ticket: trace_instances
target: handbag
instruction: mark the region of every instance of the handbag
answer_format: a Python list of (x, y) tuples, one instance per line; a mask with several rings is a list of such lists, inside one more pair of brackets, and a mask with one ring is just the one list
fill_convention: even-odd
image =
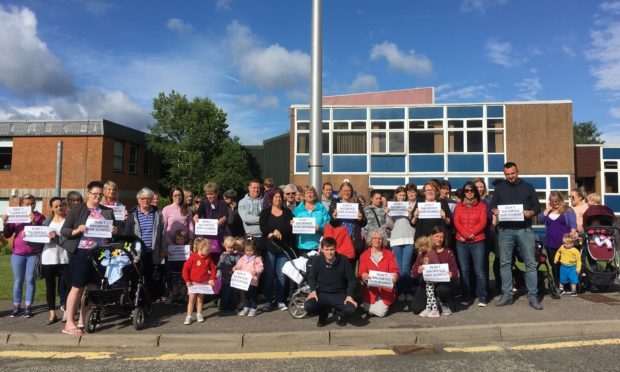
[(42, 266), (42, 261), (41, 254), (38, 254), (36, 257), (34, 273), (34, 276), (35, 280), (40, 280), (44, 278), (44, 276)]

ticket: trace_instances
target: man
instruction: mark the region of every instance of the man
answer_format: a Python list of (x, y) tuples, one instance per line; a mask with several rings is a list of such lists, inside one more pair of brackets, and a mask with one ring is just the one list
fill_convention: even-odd
[[(512, 258), (516, 247), (526, 266), (525, 278), (528, 294), (529, 305), (536, 310), (542, 310), (543, 308), (538, 299), (537, 270), (537, 265), (535, 257), (535, 236), (531, 228), (531, 217), (539, 213), (540, 207), (538, 196), (534, 187), (528, 182), (519, 179), (517, 165), (511, 161), (504, 165), (503, 170), (505, 177), (505, 181), (497, 185), (490, 204), (493, 213), (497, 218), (500, 271), (502, 286), (502, 296), (495, 306), (503, 306), (512, 304)], [(512, 205), (523, 210), (523, 218), (516, 220), (505, 220), (499, 212), (498, 206)]]
[(333, 197), (332, 195), (333, 191), (333, 186), (330, 182), (325, 182), (322, 187), (322, 191), (321, 202), (327, 210), (329, 210)]
[(263, 203), (263, 199), (260, 194), (261, 184), (259, 180), (253, 179), (248, 182), (248, 192), (243, 199), (239, 202), (238, 211), (241, 217), (246, 235), (258, 239), (260, 238), (262, 234), (260, 230), (259, 222), (259, 218)]
[(297, 189), (296, 185), (292, 184), (289, 184), (284, 187), (283, 191), (284, 195), (283, 207), (287, 208), (292, 212), (294, 212), (297, 205), (296, 199)]
[(309, 274), (309, 286), (312, 291), (306, 300), (305, 305), (305, 310), (310, 314), (314, 315), (318, 314), (318, 318), (317, 327), (324, 327), (327, 323), (328, 312), (333, 308), (337, 315), (337, 319), (336, 323), (341, 326), (345, 326), (347, 318), (354, 314), (357, 304), (352, 298), (355, 288), (357, 282), (352, 268), (346, 257), (336, 253), (336, 241), (332, 238), (328, 237), (321, 240), (321, 254), (316, 257)]

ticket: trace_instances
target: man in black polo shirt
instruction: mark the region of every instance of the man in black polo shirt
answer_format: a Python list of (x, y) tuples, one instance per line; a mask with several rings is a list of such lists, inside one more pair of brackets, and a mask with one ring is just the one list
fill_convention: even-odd
[(313, 315), (318, 314), (318, 318), (317, 326), (322, 327), (326, 325), (327, 321), (328, 312), (333, 308), (338, 316), (336, 323), (341, 326), (345, 326), (347, 318), (354, 314), (357, 304), (352, 297), (354, 293), (357, 282), (352, 268), (346, 257), (336, 253), (336, 241), (332, 238), (324, 238), (321, 243), (321, 253), (315, 260), (309, 273), (309, 284), (312, 291), (305, 302), (305, 309), (308, 313)]

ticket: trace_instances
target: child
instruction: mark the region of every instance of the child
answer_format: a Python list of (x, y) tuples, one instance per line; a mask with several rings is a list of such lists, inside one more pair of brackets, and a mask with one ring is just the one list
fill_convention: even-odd
[(256, 253), (256, 249), (254, 240), (246, 240), (244, 243), (244, 248), (245, 254), (239, 260), (232, 270), (234, 271), (241, 270), (250, 273), (252, 276), (251, 283), (248, 290), (244, 294), (244, 308), (237, 314), (240, 316), (248, 316), (252, 317), (256, 315), (257, 304), (256, 300), (257, 296), (258, 278), (263, 270), (263, 263), (260, 257)]
[[(168, 267), (170, 275), (170, 280), (171, 286), (169, 296), (166, 301), (166, 304), (173, 304), (183, 296), (186, 292), (186, 287), (182, 275), (183, 266), (185, 261), (168, 261)], [(189, 238), (188, 230), (181, 229), (176, 231), (175, 236), (175, 245), (187, 245)]]
[(246, 239), (244, 237), (240, 236), (235, 238), (235, 246), (234, 250), (237, 255), (242, 256), (243, 256), (244, 252), (244, 244)]
[(575, 239), (569, 234), (565, 234), (563, 237), (563, 245), (558, 249), (554, 259), (554, 264), (560, 262), (560, 293), (564, 295), (565, 291), (563, 285), (566, 284), (570, 284), (571, 288), (571, 296), (577, 296), (577, 285), (579, 281), (578, 273), (580, 273), (582, 264), (580, 251), (574, 247)]
[(230, 236), (226, 236), (223, 241), (223, 245), (225, 250), (220, 257), (217, 266), (217, 275), (221, 281), (221, 287), (219, 309), (226, 311), (232, 311), (236, 310), (236, 303), (234, 293), (231, 289), (230, 284), (233, 268), (239, 260), (239, 256), (234, 252), (236, 242), (235, 238)]
[[(183, 266), (182, 276), (188, 288), (193, 284), (207, 284), (213, 286), (216, 273), (215, 265), (210, 257), (211, 242), (207, 239), (198, 239), (194, 246), (194, 251)], [(185, 326), (191, 324), (194, 302), (196, 302), (196, 318), (197, 322), (204, 322), (204, 317), (202, 316), (203, 294), (190, 293), (187, 308), (187, 315), (184, 322)]]
[(264, 188), (263, 199), (263, 209), (267, 209), (271, 207), (271, 202), (274, 191), (275, 193), (274, 186), (274, 182), (273, 178), (269, 177), (267, 177), (266, 179), (265, 177), (263, 184)]
[[(437, 255), (432, 248), (431, 240), (426, 236), (421, 236), (415, 242), (415, 246), (418, 251), (418, 258), (416, 262), (418, 266), (430, 264), (434, 264), (439, 262)], [(426, 300), (426, 307), (419, 315), (422, 317), (439, 317), (440, 315), (438, 310), (437, 301), (435, 297), (435, 284), (432, 282), (425, 282)]]

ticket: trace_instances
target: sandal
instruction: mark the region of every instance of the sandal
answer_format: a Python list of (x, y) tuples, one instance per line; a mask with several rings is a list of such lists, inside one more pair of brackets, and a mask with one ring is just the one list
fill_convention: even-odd
[(83, 335), (84, 332), (81, 329), (77, 328), (70, 329), (64, 328), (62, 331), (63, 334), (76, 335)]

